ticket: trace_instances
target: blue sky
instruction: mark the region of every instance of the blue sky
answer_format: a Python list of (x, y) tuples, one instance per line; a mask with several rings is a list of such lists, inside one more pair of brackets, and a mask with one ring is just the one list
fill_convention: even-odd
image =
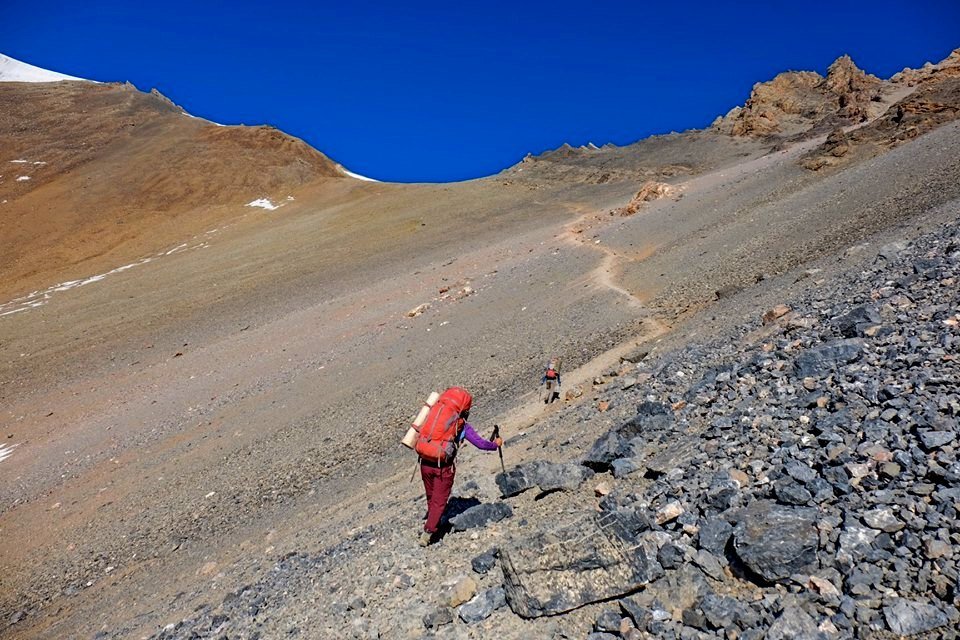
[(700, 127), (746, 99), (753, 83), (789, 69), (824, 70), (835, 57), (848, 52), (861, 67), (881, 77), (943, 57), (960, 45), (960, 4), (957, 0), (897, 2), (678, 2), (409, 2), (322, 1), (260, 2), (142, 1), (20, 2), (0, 0), (0, 52), (31, 64), (96, 80), (129, 80), (144, 91), (155, 87), (190, 112), (222, 123), (271, 124), (303, 139), (354, 171), (386, 181), (452, 181), (491, 174), (518, 161), (523, 155), (569, 143), (625, 144), (656, 133)]

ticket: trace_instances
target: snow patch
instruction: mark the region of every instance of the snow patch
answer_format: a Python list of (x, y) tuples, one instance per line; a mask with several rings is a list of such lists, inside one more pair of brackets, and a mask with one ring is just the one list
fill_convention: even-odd
[(340, 164), (339, 168), (344, 174), (352, 178), (363, 181), (374, 182), (379, 182), (378, 180), (361, 175), (350, 171), (341, 165)]
[(279, 205), (274, 205), (272, 201), (266, 198), (259, 198), (248, 203), (244, 206), (251, 207), (257, 207), (272, 211), (277, 209)]
[(18, 444), (14, 444), (10, 445), (4, 444), (0, 444), (0, 462), (11, 456), (14, 448), (20, 445)]
[(144, 257), (132, 263), (115, 268), (103, 273), (80, 279), (67, 281), (52, 285), (43, 290), (34, 291), (27, 295), (16, 298), (0, 304), (0, 317), (8, 316), (46, 305), (55, 294), (102, 281), (110, 276), (176, 253), (189, 250), (204, 249), (210, 246), (208, 242), (204, 241), (192, 245), (184, 243), (151, 256)]
[(0, 53), (0, 82), (47, 82), (70, 81), (79, 81), (92, 82), (84, 79), (48, 70), (16, 60)]
[(32, 178), (29, 176), (20, 176), (16, 178), (17, 183), (18, 182), (28, 181)]
[(10, 163), (21, 164), (25, 164), (29, 163), (29, 161), (24, 159), (17, 159), (9, 161)]
[(200, 120), (219, 127), (224, 127), (228, 125), (226, 125), (200, 117), (192, 115), (181, 107), (182, 114), (191, 118)]

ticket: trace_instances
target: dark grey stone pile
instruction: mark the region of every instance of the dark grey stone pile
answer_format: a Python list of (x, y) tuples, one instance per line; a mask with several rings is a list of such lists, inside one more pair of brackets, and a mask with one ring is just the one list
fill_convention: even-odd
[[(612, 492), (600, 501), (601, 513), (631, 522), (644, 571), (631, 573), (636, 557), (594, 559), (608, 574), (627, 579), (622, 594), (640, 591), (622, 602), (616, 625), (607, 611), (596, 623), (594, 637), (662, 637), (815, 638), (907, 636), (957, 637), (960, 565), (960, 239), (956, 225), (940, 229), (917, 244), (882, 252), (873, 266), (788, 304), (792, 310), (767, 327), (752, 325), (710, 344), (690, 346), (654, 362), (638, 365), (639, 385), (607, 392), (611, 400), (636, 402), (636, 416), (600, 435), (581, 461), (592, 470), (613, 473)], [(504, 562), (507, 602), (522, 617), (558, 612), (545, 607), (531, 613), (529, 598), (561, 609), (579, 600), (575, 581), (565, 580), (552, 594), (541, 579), (525, 594), (516, 586), (531, 578)], [(544, 562), (552, 572), (591, 561), (582, 548), (573, 545), (565, 560), (553, 546)], [(606, 600), (613, 594), (591, 583), (587, 591)], [(508, 560), (526, 544), (500, 550)]]

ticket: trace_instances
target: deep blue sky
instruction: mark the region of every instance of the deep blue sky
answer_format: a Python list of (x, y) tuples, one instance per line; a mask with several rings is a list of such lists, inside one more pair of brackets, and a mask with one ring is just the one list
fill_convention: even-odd
[(224, 123), (271, 124), (305, 140), (354, 171), (380, 179), (403, 181), (446, 181), (492, 174), (524, 156), (567, 143), (628, 143), (652, 134), (703, 126), (747, 98), (751, 85), (790, 68), (823, 71), (835, 57), (847, 52), (864, 69), (885, 78), (904, 67), (940, 60), (960, 44), (960, 1), (787, 2), (563, 2), (411, 2), (317, 1), (204, 3), (199, 0), (35, 2), (0, 0), (0, 52), (32, 64), (91, 79), (129, 81), (145, 91), (155, 87), (193, 114)]

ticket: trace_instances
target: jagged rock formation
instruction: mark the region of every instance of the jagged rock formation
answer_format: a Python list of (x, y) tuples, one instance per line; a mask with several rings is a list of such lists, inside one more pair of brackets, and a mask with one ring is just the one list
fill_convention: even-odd
[(619, 215), (625, 217), (636, 214), (642, 207), (645, 203), (665, 197), (669, 195), (673, 192), (674, 188), (664, 182), (648, 181), (642, 185), (640, 189), (627, 205), (619, 210)]
[(960, 48), (939, 64), (926, 66), (916, 71), (905, 70), (890, 80), (901, 88), (914, 88), (907, 95), (887, 109), (884, 113), (867, 125), (846, 133), (839, 129), (833, 132), (824, 143), (804, 156), (801, 164), (810, 170), (820, 170), (826, 167), (835, 167), (872, 157), (941, 126), (960, 117)]
[(862, 122), (873, 116), (885, 85), (881, 80), (860, 70), (849, 56), (842, 56), (830, 65), (826, 78), (810, 71), (780, 73), (773, 80), (755, 85), (745, 105), (734, 109), (724, 117), (717, 119), (712, 126), (714, 130), (734, 136), (746, 136), (765, 137), (774, 136), (789, 137), (840, 125)]

